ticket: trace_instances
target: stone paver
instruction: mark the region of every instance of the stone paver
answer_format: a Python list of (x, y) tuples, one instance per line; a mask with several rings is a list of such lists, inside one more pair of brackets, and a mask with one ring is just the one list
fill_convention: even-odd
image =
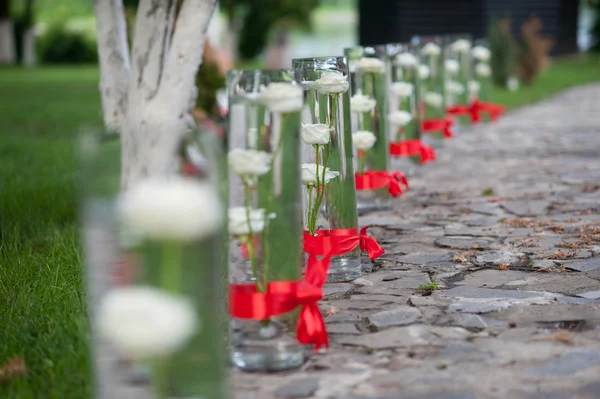
[[(313, 355), (301, 369), (279, 374), (252, 374), (232, 371), (235, 398), (478, 399), (523, 398), (539, 399), (600, 398), (600, 172), (600, 85), (591, 85), (563, 93), (546, 102), (508, 113), (497, 124), (481, 124), (446, 142), (435, 164), (427, 165), (420, 176), (411, 181), (411, 190), (396, 202), (394, 211), (365, 214), (360, 221), (386, 248), (385, 260), (370, 264), (365, 256), (365, 274), (358, 281), (327, 286), (320, 307), (326, 312), (331, 344), (329, 352)], [(417, 287), (435, 280), (441, 289), (423, 294)]]

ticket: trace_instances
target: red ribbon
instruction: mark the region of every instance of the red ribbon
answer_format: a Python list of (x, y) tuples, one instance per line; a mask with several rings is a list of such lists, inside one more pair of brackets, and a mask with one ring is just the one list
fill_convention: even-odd
[(331, 258), (348, 252), (360, 245), (361, 251), (366, 251), (371, 259), (375, 259), (381, 256), (384, 252), (375, 239), (366, 236), (367, 227), (363, 227), (359, 234), (358, 229), (318, 230), (313, 237), (308, 232), (304, 231), (304, 250), (309, 256), (304, 281), (299, 282), (291, 281), (278, 281), (267, 284), (266, 292), (258, 292), (256, 284), (229, 284), (229, 311), (231, 316), (239, 319), (263, 320), (290, 312), (298, 306), (302, 306), (297, 327), (297, 338), (300, 343), (314, 345), (316, 351), (324, 346), (328, 348), (328, 337), (324, 321), (317, 303), (323, 296), (322, 288), (325, 283)]
[(355, 174), (356, 190), (376, 190), (388, 186), (388, 192), (393, 198), (397, 197), (403, 193), (403, 190), (400, 184), (400, 182), (404, 184), (407, 190), (409, 189), (408, 180), (402, 172), (397, 171), (389, 173), (385, 171), (378, 172), (376, 171), (371, 171), (361, 174)]
[(306, 269), (305, 281), (279, 281), (268, 283), (265, 292), (259, 292), (255, 284), (229, 284), (229, 312), (232, 317), (243, 319), (260, 320), (266, 320), (272, 317), (288, 313), (297, 307), (302, 306), (297, 327), (297, 338), (300, 343), (307, 344), (314, 344), (316, 350), (323, 346), (328, 347), (328, 338), (324, 322), (317, 303), (323, 296), (322, 288), (326, 279), (328, 266), (321, 259)]
[(492, 121), (496, 121), (500, 115), (504, 114), (506, 110), (506, 108), (505, 107), (501, 105), (488, 102), (479, 102), (479, 106), (480, 112), (489, 114), (491, 122)]
[(397, 157), (401, 157), (420, 156), (420, 163), (423, 164), (427, 162), (434, 161), (436, 158), (436, 154), (433, 148), (424, 144), (418, 139), (412, 139), (410, 140), (406, 140), (389, 144), (389, 151), (391, 155)]
[(477, 99), (470, 103), (472, 104), (466, 105), (461, 104), (452, 106), (447, 109), (447, 113), (454, 116), (470, 116), (472, 125), (478, 123), (481, 121), (480, 110), (480, 104)]
[(329, 257), (341, 255), (349, 252), (359, 246), (362, 252), (366, 252), (371, 260), (376, 259), (382, 255), (384, 251), (376, 240), (367, 236), (367, 231), (368, 227), (363, 227), (359, 233), (358, 229), (317, 230), (313, 236), (308, 231), (304, 231), (304, 252), (312, 256), (327, 256)]
[(423, 133), (431, 133), (442, 132), (445, 139), (454, 137), (452, 131), (452, 127), (454, 123), (453, 119), (450, 116), (445, 118), (435, 119), (428, 119), (423, 121), (422, 128)]
[(486, 102), (480, 102), (477, 98), (471, 102), (471, 105), (457, 105), (449, 108), (447, 112), (452, 115), (459, 116), (471, 116), (471, 123), (475, 124), (481, 122), (481, 113), (486, 113), (490, 115), (490, 120), (496, 121), (501, 114), (505, 112), (505, 107), (500, 105)]

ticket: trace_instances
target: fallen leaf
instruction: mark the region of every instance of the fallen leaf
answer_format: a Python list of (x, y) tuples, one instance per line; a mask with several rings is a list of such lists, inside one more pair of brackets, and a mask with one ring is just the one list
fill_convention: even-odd
[(495, 269), (498, 270), (509, 270), (509, 268), (510, 264), (501, 264)]
[(559, 260), (571, 258), (575, 256), (576, 255), (575, 252), (563, 252), (562, 250), (558, 250), (552, 255), (547, 258), (548, 259), (554, 259)]
[(335, 307), (336, 306), (331, 306), (325, 313), (326, 318), (328, 316), (330, 316), (336, 314), (339, 312), (339, 308)]
[(0, 368), (0, 383), (6, 382), (16, 377), (27, 375), (28, 371), (26, 367), (23, 357), (16, 356), (7, 360)]
[(561, 342), (567, 344), (572, 344), (573, 342), (573, 338), (572, 334), (566, 331), (559, 331), (555, 333), (556, 334), (531, 339), (531, 341), (548, 341)]

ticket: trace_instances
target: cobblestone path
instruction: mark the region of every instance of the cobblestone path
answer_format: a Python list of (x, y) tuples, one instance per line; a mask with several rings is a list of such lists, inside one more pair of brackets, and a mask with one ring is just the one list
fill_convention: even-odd
[(312, 356), (302, 369), (284, 373), (260, 374), (233, 372), (236, 399), (300, 398), (463, 399), (600, 399), (600, 84), (570, 90), (545, 102), (506, 114), (498, 123), (478, 126), (447, 142), (436, 163), (425, 167), (421, 175), (412, 179), (412, 189), (396, 202), (395, 210), (362, 216), (359, 224), (373, 226), (369, 231), (386, 248), (386, 254), (373, 265), (365, 258), (365, 275), (354, 282), (328, 285), (322, 307), (332, 343), (329, 352)]

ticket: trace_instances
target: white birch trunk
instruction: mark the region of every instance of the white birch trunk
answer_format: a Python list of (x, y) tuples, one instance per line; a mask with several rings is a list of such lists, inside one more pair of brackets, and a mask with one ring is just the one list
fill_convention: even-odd
[(129, 53), (127, 39), (127, 31), (122, 0), (94, 0), (95, 9), (100, 70), (100, 89), (102, 101), (104, 123), (107, 129), (113, 131), (120, 131), (127, 111), (127, 86), (130, 70)]
[(36, 37), (35, 30), (32, 26), (23, 32), (23, 65), (28, 68), (35, 67), (37, 58), (36, 55)]
[(14, 64), (16, 57), (16, 53), (13, 26), (12, 20), (8, 19), (2, 19), (0, 22), (0, 64)]
[(125, 189), (140, 178), (168, 173), (174, 166), (178, 144), (183, 135), (192, 127), (194, 122), (189, 112), (192, 101), (196, 93), (195, 79), (201, 60), (207, 28), (217, 0), (185, 0), (179, 13), (176, 30), (172, 32), (176, 0), (141, 0), (138, 8), (130, 69), (127, 53), (126, 30), (123, 11), (122, 0), (95, 0), (98, 31), (104, 117), (106, 127), (118, 129), (121, 134), (122, 148), (122, 184)]

